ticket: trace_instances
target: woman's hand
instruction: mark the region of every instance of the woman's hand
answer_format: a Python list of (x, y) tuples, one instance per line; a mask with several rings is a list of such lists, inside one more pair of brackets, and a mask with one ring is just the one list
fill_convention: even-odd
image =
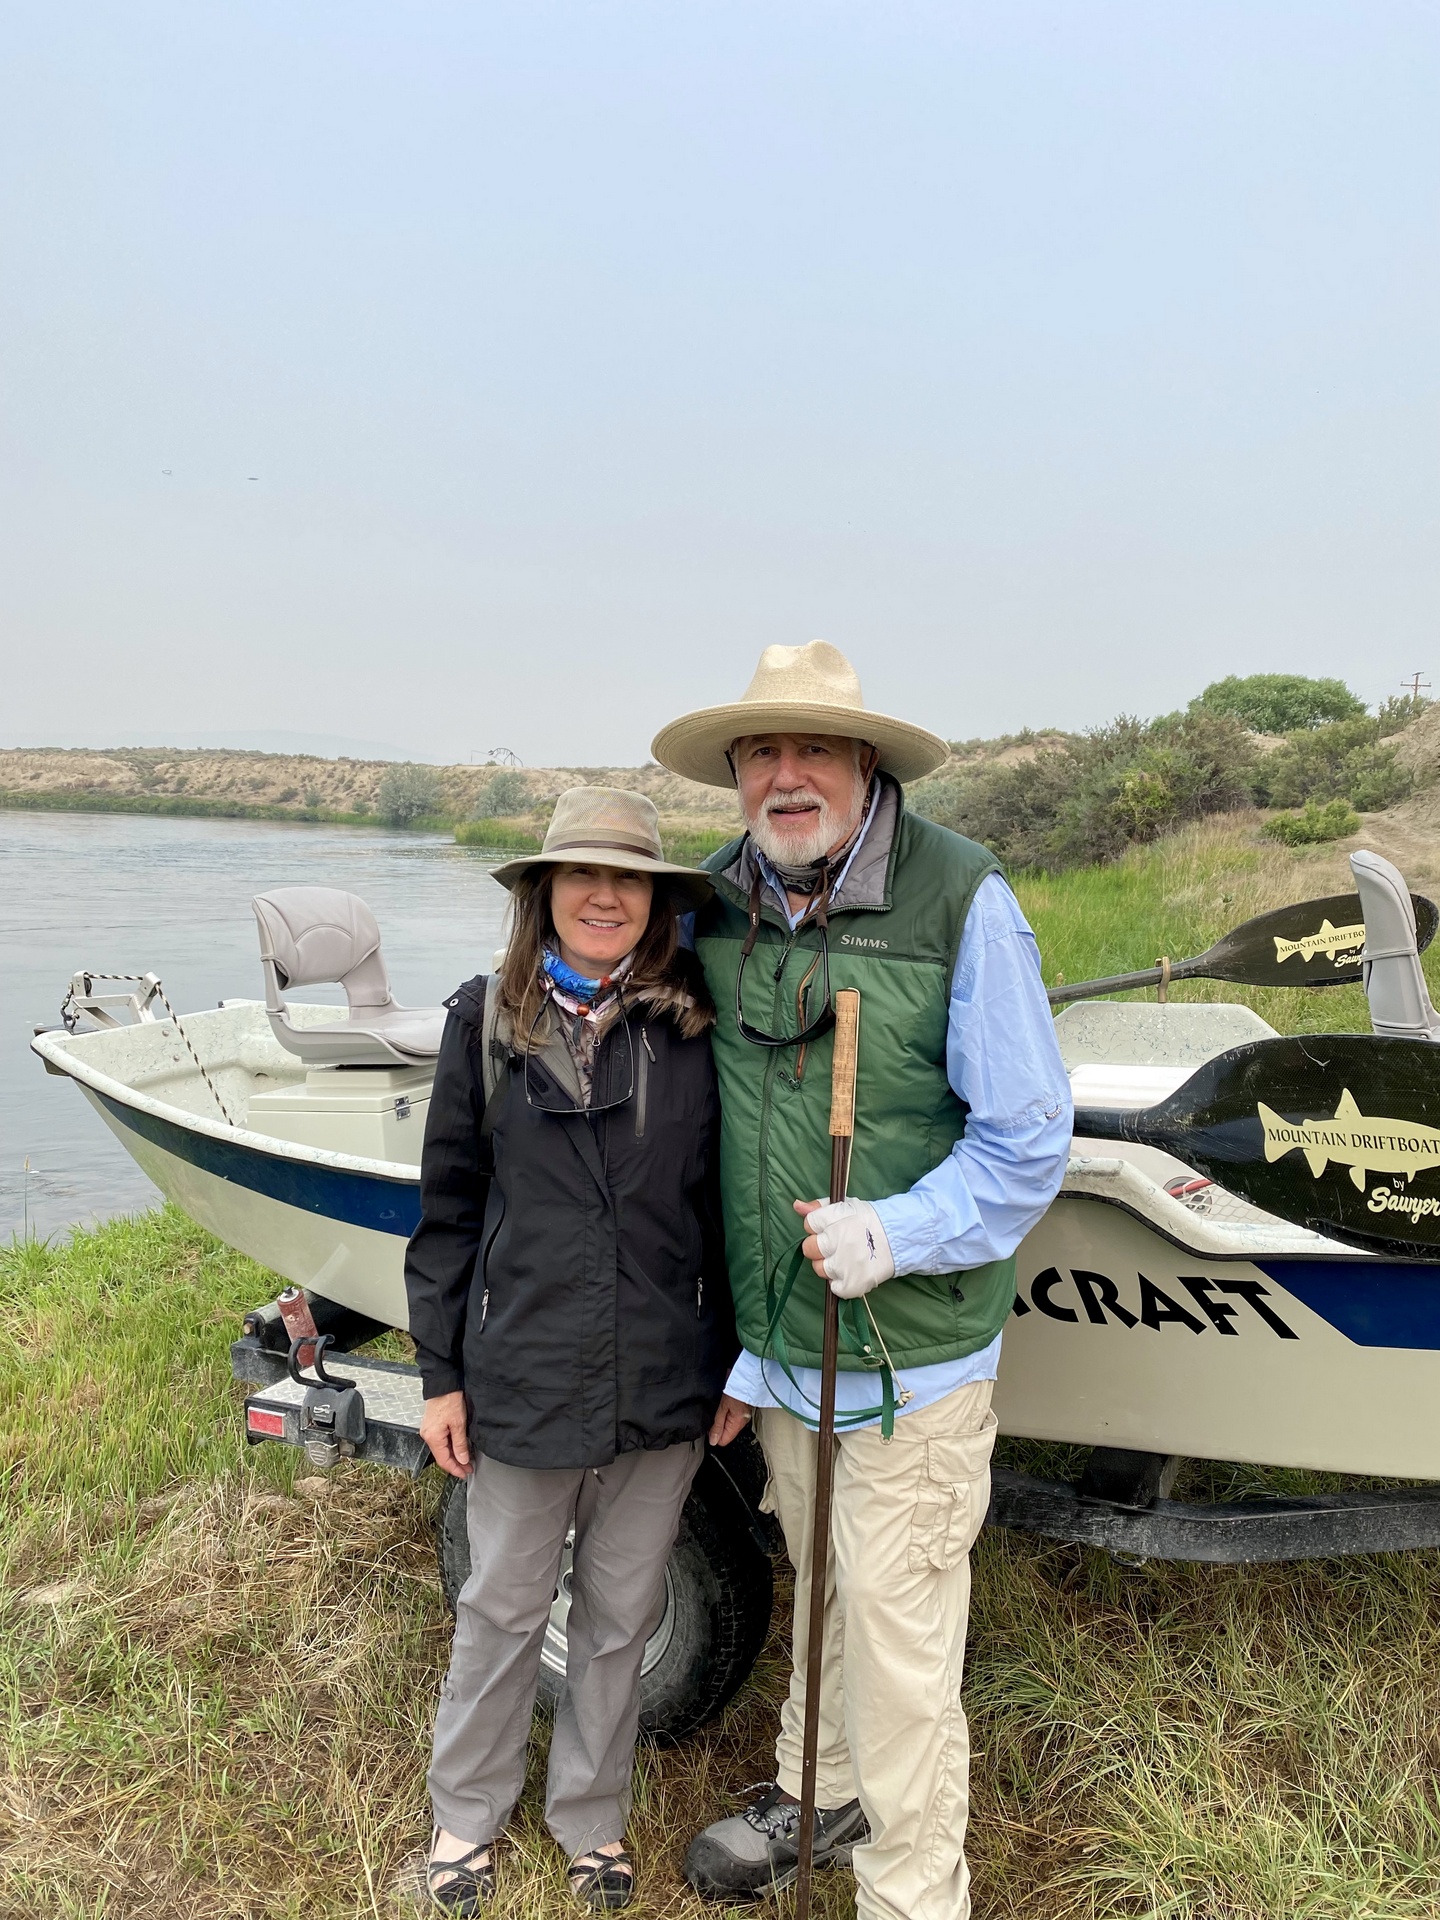
[(471, 1466), (467, 1435), (467, 1410), (464, 1393), (458, 1391), (425, 1400), (419, 1432), (437, 1465), (453, 1476), (462, 1479), (468, 1478)]
[(722, 1394), (708, 1437), (710, 1445), (718, 1447), (728, 1445), (751, 1419), (751, 1407), (726, 1394)]

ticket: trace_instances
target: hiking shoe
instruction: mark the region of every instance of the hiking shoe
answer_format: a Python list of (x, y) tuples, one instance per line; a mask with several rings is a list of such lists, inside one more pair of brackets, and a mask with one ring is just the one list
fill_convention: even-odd
[[(770, 1782), (741, 1814), (718, 1821), (701, 1832), (692, 1843), (684, 1864), (684, 1877), (702, 1897), (767, 1896), (789, 1886), (797, 1874), (800, 1805)], [(813, 1858), (815, 1867), (849, 1864), (854, 1846), (870, 1838), (858, 1799), (853, 1799), (837, 1809), (817, 1810)]]

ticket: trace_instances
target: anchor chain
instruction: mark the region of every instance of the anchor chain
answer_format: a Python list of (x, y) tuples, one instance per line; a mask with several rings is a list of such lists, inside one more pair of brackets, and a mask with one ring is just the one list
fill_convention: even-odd
[[(233, 1117), (157, 977), (152, 974), (140, 975), (117, 973), (87, 972), (83, 976), (87, 984), (94, 979), (149, 986), (145, 1001), (158, 998), (183, 1042), (200, 1076), (228, 1125), (237, 1129), (238, 1123)], [(60, 1007), (61, 1018), (67, 1030), (74, 1033), (80, 1015), (87, 1009), (76, 999), (73, 980)], [(132, 1005), (140, 996), (131, 996)]]

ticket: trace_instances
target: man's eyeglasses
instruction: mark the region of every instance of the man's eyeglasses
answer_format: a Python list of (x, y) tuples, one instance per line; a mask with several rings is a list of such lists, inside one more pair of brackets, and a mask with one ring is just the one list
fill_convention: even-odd
[[(797, 1032), (773, 1035), (747, 1022), (743, 1007), (743, 991), (746, 966), (756, 945), (760, 923), (761, 880), (757, 872), (751, 891), (748, 932), (742, 946), (736, 980), (736, 1019), (739, 1032), (748, 1043), (768, 1048), (804, 1047), (833, 1029), (836, 1017), (831, 992), (827, 911), (829, 872), (823, 870), (819, 887), (805, 914), (781, 949), (772, 974), (777, 987), (782, 980), (798, 934), (813, 921), (819, 932), (819, 949), (797, 985), (796, 996)], [(805, 1017), (810, 992), (817, 970), (822, 973), (823, 999), (819, 1015), (807, 1024)]]

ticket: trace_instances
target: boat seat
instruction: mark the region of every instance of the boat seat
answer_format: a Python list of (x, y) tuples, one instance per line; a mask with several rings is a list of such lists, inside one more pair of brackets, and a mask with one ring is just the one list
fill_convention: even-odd
[[(437, 1056), (447, 1011), (442, 1007), (414, 1009), (398, 1005), (391, 991), (376, 920), (364, 900), (344, 890), (322, 887), (291, 887), (256, 896), (251, 902), (259, 927), (267, 1015), (278, 1043), (311, 1066), (390, 1066), (428, 1061)], [(345, 988), (348, 1011), (342, 1019), (313, 1025), (292, 1021), (284, 996), (291, 988), (338, 983)]]

